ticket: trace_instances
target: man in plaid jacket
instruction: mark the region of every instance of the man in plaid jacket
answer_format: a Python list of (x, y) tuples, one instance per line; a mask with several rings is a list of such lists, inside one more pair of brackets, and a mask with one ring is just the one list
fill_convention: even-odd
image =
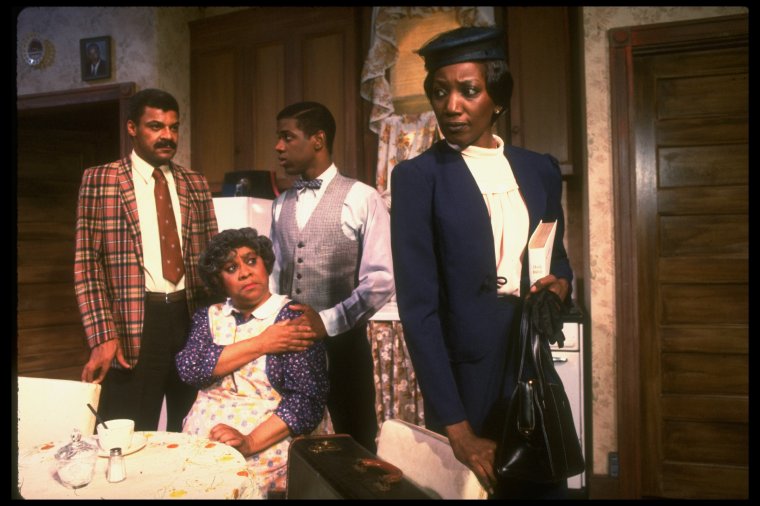
[[(85, 170), (80, 188), (76, 229), (75, 290), (90, 353), (81, 375), (82, 381), (102, 383), (99, 412), (104, 419), (127, 418), (135, 420), (135, 430), (153, 430), (157, 428), (164, 395), (167, 401), (167, 430), (180, 432), (182, 422), (196, 396), (196, 391), (179, 380), (173, 356), (185, 345), (190, 319), (196, 307), (207, 303), (207, 295), (197, 269), (198, 257), (218, 229), (212, 199), (205, 176), (171, 162), (178, 143), (179, 108), (176, 100), (167, 92), (147, 88), (131, 98), (126, 126), (133, 143), (133, 150), (129, 156), (117, 161)], [(168, 187), (178, 231), (185, 274), (175, 283), (164, 278), (154, 188), (158, 170), (163, 173)]]

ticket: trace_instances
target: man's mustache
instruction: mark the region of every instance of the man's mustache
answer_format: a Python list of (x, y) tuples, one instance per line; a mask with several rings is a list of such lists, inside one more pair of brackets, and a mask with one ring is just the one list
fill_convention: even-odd
[(157, 142), (154, 146), (154, 148), (157, 149), (169, 147), (169, 148), (176, 149), (177, 147), (176, 143), (170, 140), (165, 140)]

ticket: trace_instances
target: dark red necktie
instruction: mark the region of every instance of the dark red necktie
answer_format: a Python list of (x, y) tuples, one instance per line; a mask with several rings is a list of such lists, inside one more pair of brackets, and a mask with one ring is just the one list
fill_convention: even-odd
[(167, 181), (163, 173), (159, 168), (155, 168), (153, 174), (155, 181), (154, 192), (156, 203), (161, 250), (163, 273), (164, 278), (176, 285), (185, 273), (177, 227), (173, 210)]

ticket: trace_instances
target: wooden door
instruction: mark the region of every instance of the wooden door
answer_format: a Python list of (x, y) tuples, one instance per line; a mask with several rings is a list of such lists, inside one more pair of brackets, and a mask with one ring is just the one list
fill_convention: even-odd
[(622, 443), (630, 434), (620, 431), (621, 445), (639, 445), (640, 497), (691, 498), (748, 498), (748, 312), (748, 48), (745, 20), (729, 26), (725, 20), (675, 26), (674, 33), (695, 39), (689, 43), (671, 44), (632, 51), (631, 145), (634, 162), (631, 175), (631, 246), (638, 272), (631, 276), (639, 292), (635, 296), (640, 361), (638, 374), (622, 375), (622, 382), (635, 383), (640, 396), (638, 437)]
[(98, 136), (66, 131), (27, 129), (22, 125), (19, 131), (18, 228), (18, 337), (19, 351), (18, 360), (19, 374), (77, 380), (89, 354), (74, 292), (73, 277), (75, 223), (78, 190), (84, 168), (95, 163), (104, 163), (108, 158), (98, 156), (102, 139)]
[(123, 146), (120, 124), (125, 112), (125, 101), (134, 91), (134, 84), (128, 83), (122, 85), (20, 97), (17, 130), (17, 375), (78, 380), (89, 354), (74, 292), (74, 254), (76, 211), (79, 187), (84, 168), (116, 160)]

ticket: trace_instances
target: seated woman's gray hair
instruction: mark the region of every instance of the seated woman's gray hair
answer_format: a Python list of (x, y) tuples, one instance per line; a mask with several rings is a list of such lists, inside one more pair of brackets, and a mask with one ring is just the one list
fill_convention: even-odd
[(206, 249), (201, 255), (199, 261), (199, 269), (201, 278), (206, 285), (216, 295), (226, 295), (220, 279), (219, 274), (226, 262), (230, 260), (233, 253), (236, 249), (245, 246), (251, 248), (264, 262), (267, 273), (271, 274), (275, 259), (272, 242), (268, 237), (258, 234), (257, 230), (249, 227), (224, 230), (212, 238)]

